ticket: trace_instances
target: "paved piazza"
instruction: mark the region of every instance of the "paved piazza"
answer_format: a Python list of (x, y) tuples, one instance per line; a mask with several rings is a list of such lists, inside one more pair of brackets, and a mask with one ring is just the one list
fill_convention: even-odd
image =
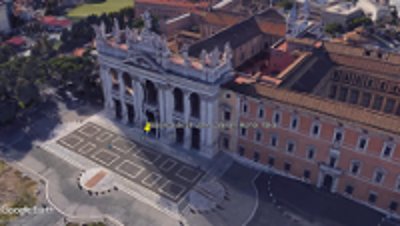
[(204, 174), (204, 172), (185, 163), (162, 153), (157, 152), (140, 147), (130, 140), (124, 137), (93, 123), (89, 122), (71, 133), (58, 140), (57, 143), (68, 149), (80, 154), (86, 157), (102, 166), (111, 170), (132, 181), (145, 187), (158, 194), (175, 202), (177, 202), (197, 183)]

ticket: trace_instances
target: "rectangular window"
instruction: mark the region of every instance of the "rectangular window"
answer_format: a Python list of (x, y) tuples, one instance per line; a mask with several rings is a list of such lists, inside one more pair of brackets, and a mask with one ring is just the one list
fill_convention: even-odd
[(367, 138), (362, 136), (360, 138), (359, 136), (357, 148), (362, 151), (366, 149), (367, 147)]
[(310, 178), (310, 174), (311, 174), (309, 170), (304, 170), (304, 171), (303, 175), (305, 179), (309, 179)]
[(339, 94), (339, 98), (337, 98), (341, 101), (345, 102), (348, 94), (348, 89), (343, 87), (341, 87), (340, 90)]
[(347, 185), (345, 189), (345, 193), (349, 195), (353, 195), (352, 194), (354, 190), (353, 186), (349, 185)]
[(355, 104), (357, 104), (359, 97), (359, 91), (357, 90), (351, 90), (350, 97), (350, 103)]
[(377, 95), (376, 95), (374, 100), (372, 108), (375, 110), (381, 111), (380, 110), (382, 107), (383, 100), (383, 96)]
[(286, 151), (290, 153), (293, 153), (295, 149), (295, 143), (292, 141), (288, 141), (287, 144)]
[(315, 155), (315, 148), (313, 147), (309, 147), (308, 151), (307, 152), (307, 159), (311, 160), (314, 159)]
[(351, 167), (350, 172), (352, 173), (350, 174), (357, 175), (359, 173), (360, 167), (360, 163), (357, 161), (353, 161)]
[(275, 162), (275, 158), (273, 157), (269, 157), (268, 160), (268, 165), (271, 167), (273, 167)]
[(223, 139), (223, 145), (224, 149), (229, 149), (229, 138), (225, 137)]
[(335, 85), (333, 85), (330, 87), (329, 98), (334, 99), (335, 99), (337, 92), (337, 86)]
[(400, 176), (398, 176), (396, 186), (396, 190), (400, 192)]
[(272, 135), (271, 137), (270, 144), (272, 147), (277, 147), (278, 141), (278, 137), (276, 135)]
[(363, 93), (362, 99), (361, 102), (361, 106), (366, 107), (368, 108), (370, 104), (371, 100), (371, 94), (369, 93)]
[(376, 171), (374, 177), (374, 182), (379, 184), (383, 182), (384, 174), (382, 171)]
[(284, 163), (284, 169), (287, 173), (288, 172), (291, 170), (291, 164), (289, 163)]
[(256, 132), (256, 141), (259, 142), (262, 140), (262, 132), (258, 130)]
[(245, 148), (243, 146), (239, 146), (238, 153), (241, 157), (242, 156), (245, 154)]
[(315, 123), (312, 125), (311, 132), (312, 136), (316, 137), (319, 136), (320, 130), (320, 125), (319, 123)]
[(230, 121), (231, 117), (231, 115), (230, 111), (224, 111), (224, 120), (226, 121)]
[(264, 116), (264, 109), (260, 107), (258, 111), (258, 118), (263, 118)]
[(259, 152), (254, 152), (253, 157), (254, 162), (258, 162), (260, 158), (260, 156)]
[(390, 158), (394, 149), (394, 145), (391, 143), (385, 142), (383, 146), (382, 153), (382, 157), (386, 158)]
[(329, 166), (333, 168), (336, 167), (337, 158), (334, 156), (330, 156), (329, 161)]
[(243, 113), (247, 113), (248, 111), (248, 107), (247, 103), (243, 103), (242, 107), (242, 111)]
[(372, 204), (376, 203), (377, 197), (377, 195), (373, 193), (370, 193), (368, 198), (368, 202)]
[(243, 127), (242, 127), (240, 131), (241, 131), (240, 134), (241, 132), (241, 136), (246, 136), (247, 134), (247, 129)]
[(337, 143), (341, 143), (343, 139), (343, 131), (339, 130), (335, 130), (334, 137), (334, 142)]
[(392, 113), (394, 109), (395, 105), (395, 100), (391, 98), (388, 98), (386, 102), (386, 104), (384, 108), (384, 112), (387, 113)]
[(273, 117), (273, 122), (275, 125), (279, 125), (281, 118), (281, 114), (278, 112), (274, 112)]
[(298, 127), (298, 117), (296, 116), (292, 116), (291, 120), (290, 127), (292, 130), (296, 130)]

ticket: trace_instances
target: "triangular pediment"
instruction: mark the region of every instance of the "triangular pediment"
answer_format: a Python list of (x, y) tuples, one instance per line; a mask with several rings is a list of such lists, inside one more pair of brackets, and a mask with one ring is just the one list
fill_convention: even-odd
[(136, 54), (134, 55), (130, 55), (126, 60), (125, 58), (124, 63), (129, 65), (147, 70), (159, 72), (161, 72), (163, 71), (162, 67), (158, 64), (152, 59), (147, 56), (140, 54)]

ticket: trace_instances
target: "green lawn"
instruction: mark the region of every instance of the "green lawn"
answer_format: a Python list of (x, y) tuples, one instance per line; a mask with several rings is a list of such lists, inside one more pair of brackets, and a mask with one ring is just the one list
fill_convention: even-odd
[(118, 11), (123, 8), (129, 7), (133, 7), (133, 0), (107, 0), (106, 2), (98, 4), (83, 4), (71, 10), (68, 14), (69, 17), (74, 19), (79, 18), (83, 18), (93, 14), (97, 15), (101, 15), (103, 13), (115, 12)]

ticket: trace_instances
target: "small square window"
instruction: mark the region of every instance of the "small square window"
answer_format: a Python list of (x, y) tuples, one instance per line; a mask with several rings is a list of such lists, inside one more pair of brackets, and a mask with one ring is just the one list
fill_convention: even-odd
[(389, 209), (392, 211), (397, 211), (398, 207), (398, 203), (396, 201), (392, 201), (389, 206)]
[(352, 194), (354, 190), (353, 186), (349, 185), (347, 185), (345, 189), (345, 193), (349, 195), (353, 195)]
[(269, 157), (268, 161), (268, 165), (271, 167), (273, 167), (275, 162), (275, 158), (273, 157)]

